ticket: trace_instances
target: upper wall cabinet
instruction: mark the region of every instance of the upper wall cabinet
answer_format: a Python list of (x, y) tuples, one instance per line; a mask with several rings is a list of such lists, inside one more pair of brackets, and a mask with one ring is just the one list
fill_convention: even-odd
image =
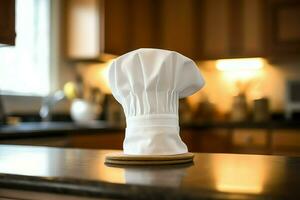
[(98, 0), (67, 0), (63, 2), (63, 14), (65, 23), (65, 27), (63, 27), (65, 31), (64, 40), (66, 44), (65, 49), (65, 55), (68, 59), (75, 60), (97, 60), (101, 54), (103, 43), (102, 33), (101, 26), (104, 23), (101, 23), (101, 19), (102, 10), (103, 6), (101, 6), (102, 1)]
[(15, 39), (16, 35), (15, 30), (15, 1), (13, 0), (0, 0), (0, 46), (7, 45), (14, 45), (15, 43)]
[(129, 51), (137, 48), (146, 47), (159, 47), (158, 36), (159, 31), (157, 23), (158, 21), (158, 13), (157, 6), (159, 5), (158, 1), (154, 0), (106, 0), (104, 4), (105, 6), (105, 14), (104, 18), (105, 22), (105, 38), (104, 51), (107, 53), (119, 55), (123, 54)]
[(270, 55), (274, 57), (280, 57), (299, 56), (300, 50), (300, 0), (268, 0), (269, 16), (268, 15), (269, 22), (269, 33), (270, 37), (268, 39), (268, 43)]
[(161, 48), (178, 51), (186, 55), (187, 56), (194, 57), (195, 49), (197, 45), (194, 40), (195, 38), (193, 28), (194, 30), (194, 0), (129, 0), (107, 0), (105, 3), (105, 52), (119, 55), (138, 48)]
[(196, 60), (216, 59), (223, 58), (261, 56), (265, 55), (265, 15), (264, 11), (265, 5), (265, 0), (69, 0), (64, 2), (66, 2), (67, 46), (66, 51), (69, 58), (96, 58), (105, 53), (119, 55), (138, 48), (162, 48), (177, 51)]
[(198, 21), (196, 26), (198, 35), (200, 37), (200, 41), (198, 42), (200, 54), (197, 56), (201, 59), (216, 59), (223, 58), (246, 57), (263, 56), (266, 54), (265, 31), (265, 0), (202, 0), (197, 7), (197, 13), (199, 13), (197, 17)]
[(151, 47), (162, 48), (177, 51), (196, 60), (215, 59), (221, 58), (244, 57), (263, 56), (266, 54), (265, 31), (265, 14), (264, 10), (266, 5), (264, 0), (161, 0), (107, 0), (105, 3), (105, 46), (104, 50), (109, 53), (118, 54), (122, 54), (134, 49), (144, 47)]
[(197, 29), (196, 22), (198, 21), (197, 10), (195, 9), (198, 5), (196, 0), (162, 0), (160, 6), (160, 11), (159, 18), (157, 23), (160, 31), (159, 34), (159, 42), (162, 48), (176, 51), (181, 53), (184, 55), (194, 59), (198, 59), (199, 57), (198, 47), (202, 45), (198, 41)]

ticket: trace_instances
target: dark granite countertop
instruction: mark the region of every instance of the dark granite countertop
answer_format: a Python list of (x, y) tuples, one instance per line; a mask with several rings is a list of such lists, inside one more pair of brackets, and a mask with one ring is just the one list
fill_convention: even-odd
[(272, 120), (264, 122), (256, 122), (252, 121), (248, 120), (250, 121), (240, 122), (220, 121), (215, 122), (197, 123), (193, 123), (185, 126), (187, 127), (196, 129), (199, 128), (203, 129), (208, 128), (226, 128), (255, 129), (300, 129), (300, 120)]
[(282, 112), (272, 112), (274, 113), (270, 113), (270, 119), (266, 121), (260, 121), (262, 122), (254, 121), (254, 120), (250, 118), (245, 121), (239, 122), (235, 122), (231, 121), (229, 115), (226, 117), (222, 119), (209, 121), (198, 121), (195, 119), (192, 121), (194, 122), (187, 125), (189, 128), (197, 129), (198, 128), (204, 129), (209, 128), (222, 128), (233, 129), (231, 128), (238, 129), (300, 129), (300, 113), (298, 112), (293, 114), (290, 120), (285, 118), (285, 114)]
[(110, 132), (123, 131), (125, 127), (113, 126), (104, 121), (95, 121), (88, 124), (79, 124), (72, 122), (28, 122), (22, 123), (15, 125), (4, 125), (0, 126), (0, 139), (3, 139), (31, 137), (53, 136), (58, 135), (64, 135), (72, 133), (105, 133)]
[[(4, 125), (0, 126), (0, 139), (12, 139), (34, 137), (45, 137), (61, 135), (65, 135), (75, 133), (113, 133), (124, 131), (125, 127), (115, 126), (111, 125), (104, 121), (96, 121), (88, 124), (79, 124), (72, 122), (29, 122), (21, 123), (17, 125)], [(180, 125), (181, 129), (191, 129), (195, 130), (208, 129), (220, 128), (233, 129), (267, 129), (271, 130), (280, 129), (300, 129), (300, 121), (298, 120), (291, 121), (279, 120), (272, 120), (268, 122), (260, 122), (260, 123), (251, 121), (247, 122), (213, 122), (201, 123), (185, 124)]]
[(219, 154), (196, 153), (194, 163), (181, 165), (152, 166), (108, 166), (104, 164), (105, 154), (113, 152), (109, 150), (91, 150), (24, 146), (0, 145), (0, 187), (3, 188), (76, 195), (81, 196), (124, 199), (300, 199), (300, 157), (273, 156), (253, 155)]

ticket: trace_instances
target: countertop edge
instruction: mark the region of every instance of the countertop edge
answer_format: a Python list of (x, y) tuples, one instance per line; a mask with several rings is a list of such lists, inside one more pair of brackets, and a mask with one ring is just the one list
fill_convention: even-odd
[[(77, 180), (79, 179), (57, 178), (37, 177), (21, 175), (6, 174), (0, 173), (0, 188), (12, 189), (16, 189), (39, 192), (59, 194), (88, 197), (94, 198), (92, 197), (127, 199), (201, 199), (230, 199), (234, 200), (241, 199), (249, 200), (256, 199), (265, 199), (265, 196), (261, 196), (249, 194), (237, 194), (217, 192), (201, 190), (194, 191), (190, 189), (179, 190), (175, 188), (167, 187), (158, 187), (139, 185), (125, 184), (127, 185), (97, 181)], [(285, 199), (289, 199), (289, 197), (284, 197)], [(198, 195), (200, 191), (201, 195)]]

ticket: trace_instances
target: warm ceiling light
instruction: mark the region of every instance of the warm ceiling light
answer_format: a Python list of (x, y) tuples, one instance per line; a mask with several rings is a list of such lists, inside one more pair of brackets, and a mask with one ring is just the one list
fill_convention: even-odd
[(225, 59), (217, 60), (216, 63), (217, 69), (221, 71), (236, 71), (253, 70), (257, 70), (262, 68), (264, 64), (264, 59), (262, 58), (240, 58), (238, 59)]

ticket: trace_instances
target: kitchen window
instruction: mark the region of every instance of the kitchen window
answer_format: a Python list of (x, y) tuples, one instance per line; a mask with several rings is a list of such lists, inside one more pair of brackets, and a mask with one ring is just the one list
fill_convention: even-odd
[(16, 40), (16, 45), (11, 47), (0, 47), (0, 93), (3, 94), (24, 95), (43, 96), (48, 94), (50, 90), (50, 0), (16, 0), (16, 31), (17, 35)]

